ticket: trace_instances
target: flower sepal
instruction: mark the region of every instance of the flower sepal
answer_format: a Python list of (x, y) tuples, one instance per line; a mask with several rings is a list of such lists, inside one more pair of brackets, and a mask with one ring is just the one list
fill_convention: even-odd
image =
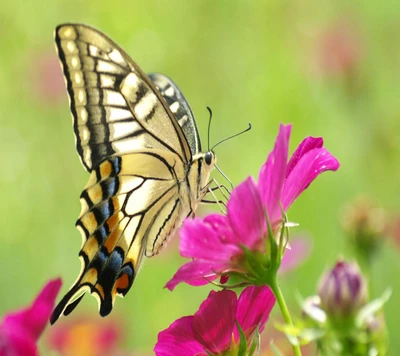
[(239, 345), (237, 355), (240, 356), (246, 356), (247, 354), (247, 344), (246, 337), (243, 330), (237, 320), (236, 319), (235, 323), (238, 330), (239, 336)]
[(253, 285), (262, 285), (266, 284), (270, 277), (270, 263), (269, 256), (265, 254), (258, 252), (250, 251), (246, 246), (242, 245), (241, 247), (244, 255), (243, 264), (244, 269), (248, 272), (243, 277), (248, 284)]
[(361, 327), (366, 325), (382, 310), (384, 305), (390, 298), (392, 292), (391, 289), (387, 289), (381, 296), (373, 300), (359, 309), (355, 320), (357, 327)]
[(272, 280), (276, 278), (277, 270), (278, 272), (289, 238), (289, 230), (286, 224), (286, 216), (284, 214), (279, 236), (275, 237), (271, 227), (267, 218), (268, 232), (268, 237), (264, 239), (265, 241), (265, 251), (254, 250), (250, 250), (247, 246), (243, 244), (239, 246), (243, 252), (241, 256), (240, 264), (243, 272), (232, 271), (226, 274), (222, 274), (221, 277), (226, 277), (228, 281), (232, 276), (237, 280), (242, 281), (237, 284), (232, 285), (220, 284), (212, 282), (215, 285), (228, 289), (250, 285), (269, 285)]
[(258, 325), (255, 331), (254, 330), (253, 338), (249, 346), (249, 350), (248, 355), (251, 356), (255, 355), (254, 356), (259, 354), (260, 347), (260, 331)]

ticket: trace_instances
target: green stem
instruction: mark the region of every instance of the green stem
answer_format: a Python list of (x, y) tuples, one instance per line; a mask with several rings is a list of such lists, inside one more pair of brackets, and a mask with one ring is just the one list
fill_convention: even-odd
[[(283, 317), (286, 324), (293, 328), (293, 323), (288, 309), (283, 295), (279, 286), (277, 282), (276, 276), (274, 276), (274, 277), (270, 282), (269, 284), (275, 296)], [(300, 347), (297, 342), (297, 344), (296, 345), (292, 344), (293, 352), (295, 356), (301, 356), (301, 351)]]

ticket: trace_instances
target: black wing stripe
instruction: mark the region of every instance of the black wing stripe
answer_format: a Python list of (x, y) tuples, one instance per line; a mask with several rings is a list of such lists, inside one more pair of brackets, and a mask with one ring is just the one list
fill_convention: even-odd
[[(164, 221), (157, 234), (156, 233), (157, 238), (154, 239), (152, 247), (152, 251), (154, 251), (156, 243), (158, 242), (158, 238), (170, 220), (176, 209), (177, 208), (180, 201), (179, 199), (176, 199), (173, 207), (171, 211), (167, 217)], [(159, 212), (159, 214), (162, 208), (162, 206)]]

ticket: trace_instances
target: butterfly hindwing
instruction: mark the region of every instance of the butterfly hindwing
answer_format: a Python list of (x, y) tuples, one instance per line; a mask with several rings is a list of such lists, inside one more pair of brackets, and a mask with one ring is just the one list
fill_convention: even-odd
[(190, 149), (181, 128), (173, 116), (167, 104), (151, 81), (120, 47), (105, 35), (86, 25), (66, 24), (56, 28), (55, 40), (67, 84), (67, 89), (70, 99), (70, 105), (73, 116), (77, 150), (86, 169), (90, 171), (105, 159), (114, 154), (121, 154), (143, 148), (151, 148), (168, 150), (176, 153), (186, 162), (190, 161), (191, 157)]
[(54, 315), (59, 315), (70, 305), (67, 312), (71, 312), (75, 304), (69, 302), (87, 290), (98, 297), (100, 304), (100, 314), (104, 316), (111, 312), (116, 295), (124, 296), (130, 288), (139, 267), (143, 255), (151, 256), (157, 253), (164, 241), (176, 227), (174, 222), (182, 220), (183, 204), (178, 193), (175, 175), (184, 175), (184, 165), (177, 163), (177, 156), (173, 153), (152, 150), (150, 151), (139, 151), (106, 160), (93, 170), (87, 186), (81, 195), (82, 212), (76, 224), (82, 235), (83, 244), (79, 255), (82, 263), (81, 273), (71, 290), (58, 305)]

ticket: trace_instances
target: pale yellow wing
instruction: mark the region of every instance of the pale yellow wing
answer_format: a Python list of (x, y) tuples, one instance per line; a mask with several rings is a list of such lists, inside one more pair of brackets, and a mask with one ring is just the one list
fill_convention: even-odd
[(178, 179), (186, 175), (178, 155), (160, 150), (147, 150), (111, 158), (101, 163), (91, 174), (88, 184), (81, 196), (82, 213), (76, 224), (82, 235), (83, 244), (79, 255), (83, 264), (80, 275), (75, 283), (53, 312), (50, 322), (54, 323), (63, 312), (66, 316), (72, 311), (83, 296), (84, 292), (88, 291), (98, 297), (100, 313), (103, 317), (111, 312), (116, 295), (124, 296), (130, 289), (144, 254), (151, 255), (157, 253), (163, 242), (183, 220), (190, 211), (190, 207), (179, 193)]
[(77, 150), (84, 166), (90, 171), (113, 154), (122, 154), (139, 149), (150, 148), (166, 150), (175, 153), (185, 162), (190, 162), (192, 157), (189, 145), (181, 128), (163, 97), (148, 77), (122, 49), (104, 34), (88, 26), (79, 24), (64, 24), (56, 28), (55, 40), (67, 85), (73, 121)]

